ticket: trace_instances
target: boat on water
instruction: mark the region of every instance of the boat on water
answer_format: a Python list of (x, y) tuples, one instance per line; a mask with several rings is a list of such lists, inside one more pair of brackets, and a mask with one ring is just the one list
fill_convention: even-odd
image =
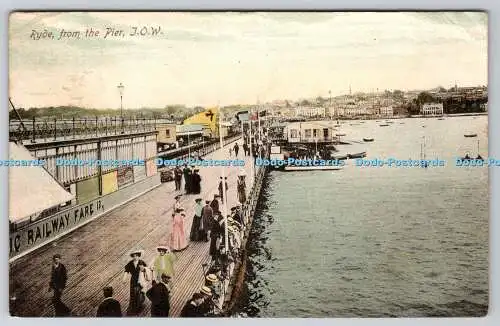
[(363, 141), (368, 142), (372, 142), (375, 140), (372, 138), (363, 138)]
[(436, 120), (445, 120), (445, 118), (441, 117)]
[(348, 153), (347, 158), (350, 159), (362, 158), (366, 157), (366, 152), (359, 152), (361, 153), (349, 154)]
[(381, 124), (378, 126), (382, 127), (386, 127), (390, 125), (388, 124)]
[(342, 136), (346, 136), (346, 134), (344, 133), (337, 133), (336, 136), (341, 137)]
[(314, 165), (308, 166), (299, 166), (289, 165), (284, 167), (284, 171), (321, 171), (327, 170), (329, 171), (340, 170), (343, 168), (340, 166), (327, 165), (325, 166), (312, 166)]
[(470, 157), (469, 153), (466, 153), (466, 155), (460, 159), (464, 160), (473, 160), (471, 159), (480, 160), (484, 160), (482, 156), (480, 155), (479, 150), (479, 139), (477, 142), (477, 157), (475, 158)]
[(464, 134), (464, 137), (468, 138), (477, 137), (477, 134), (475, 133), (466, 133), (468, 134)]

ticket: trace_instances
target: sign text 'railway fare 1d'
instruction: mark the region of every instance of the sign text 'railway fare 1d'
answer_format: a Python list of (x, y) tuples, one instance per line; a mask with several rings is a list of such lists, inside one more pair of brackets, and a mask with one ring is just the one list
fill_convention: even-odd
[(26, 227), (22, 227), (16, 232), (10, 234), (10, 256), (14, 256), (19, 253), (41, 244), (57, 236), (58, 235), (70, 230), (86, 221), (97, 214), (104, 211), (104, 209), (101, 200), (96, 200), (81, 206), (72, 208), (71, 208), (55, 215), (53, 217), (36, 222)]

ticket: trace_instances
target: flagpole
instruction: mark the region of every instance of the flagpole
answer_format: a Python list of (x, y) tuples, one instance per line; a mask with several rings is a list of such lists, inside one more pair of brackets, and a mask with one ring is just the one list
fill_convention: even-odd
[(255, 159), (253, 155), (253, 150), (252, 131), (252, 115), (253, 113), (251, 109), (248, 122), (249, 120), (249, 135), (250, 141), (249, 139), (250, 145), (250, 153), (252, 165), (251, 168), (251, 178), (252, 186), (253, 188), (254, 180), (254, 175)]
[[(225, 250), (227, 254), (229, 252), (228, 241), (228, 233), (227, 212), (228, 212), (227, 207), (227, 197), (225, 183), (226, 185), (225, 178), (225, 174), (224, 167), (225, 166), (221, 165), (222, 188), (223, 196), (223, 215), (225, 227)], [(220, 110), (220, 106), (218, 109), (219, 113), (219, 131), (220, 145), (222, 156), (224, 156), (223, 142), (222, 131), (222, 125), (221, 123), (223, 118), (221, 108)]]
[(261, 129), (260, 114), (260, 104), (259, 104), (257, 113), (258, 123), (259, 138), (259, 142), (261, 142), (262, 137), (261, 133)]

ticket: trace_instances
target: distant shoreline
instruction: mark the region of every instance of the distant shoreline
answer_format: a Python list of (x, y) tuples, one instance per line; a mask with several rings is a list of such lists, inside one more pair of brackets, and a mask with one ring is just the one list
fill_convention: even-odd
[[(401, 115), (389, 117), (383, 117), (361, 118), (352, 118), (340, 117), (336, 118), (332, 117), (331, 120), (355, 121), (359, 121), (366, 120), (366, 121), (373, 120), (392, 120), (396, 119), (419, 118), (444, 118), (448, 117), (471, 116), (487, 116), (489, 112), (474, 112), (472, 113), (457, 113), (453, 114), (433, 115), (410, 115), (412, 116), (405, 115)], [(318, 121), (316, 120), (310, 120), (313, 121)]]

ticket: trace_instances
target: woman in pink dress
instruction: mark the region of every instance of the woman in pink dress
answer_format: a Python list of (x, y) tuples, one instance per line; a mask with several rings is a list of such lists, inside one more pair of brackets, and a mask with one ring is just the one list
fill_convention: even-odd
[(173, 215), (172, 231), (170, 237), (170, 247), (175, 251), (180, 251), (184, 249), (188, 246), (187, 240), (185, 234), (185, 229), (184, 224), (185, 214), (183, 213), (183, 209), (176, 209), (176, 211)]

